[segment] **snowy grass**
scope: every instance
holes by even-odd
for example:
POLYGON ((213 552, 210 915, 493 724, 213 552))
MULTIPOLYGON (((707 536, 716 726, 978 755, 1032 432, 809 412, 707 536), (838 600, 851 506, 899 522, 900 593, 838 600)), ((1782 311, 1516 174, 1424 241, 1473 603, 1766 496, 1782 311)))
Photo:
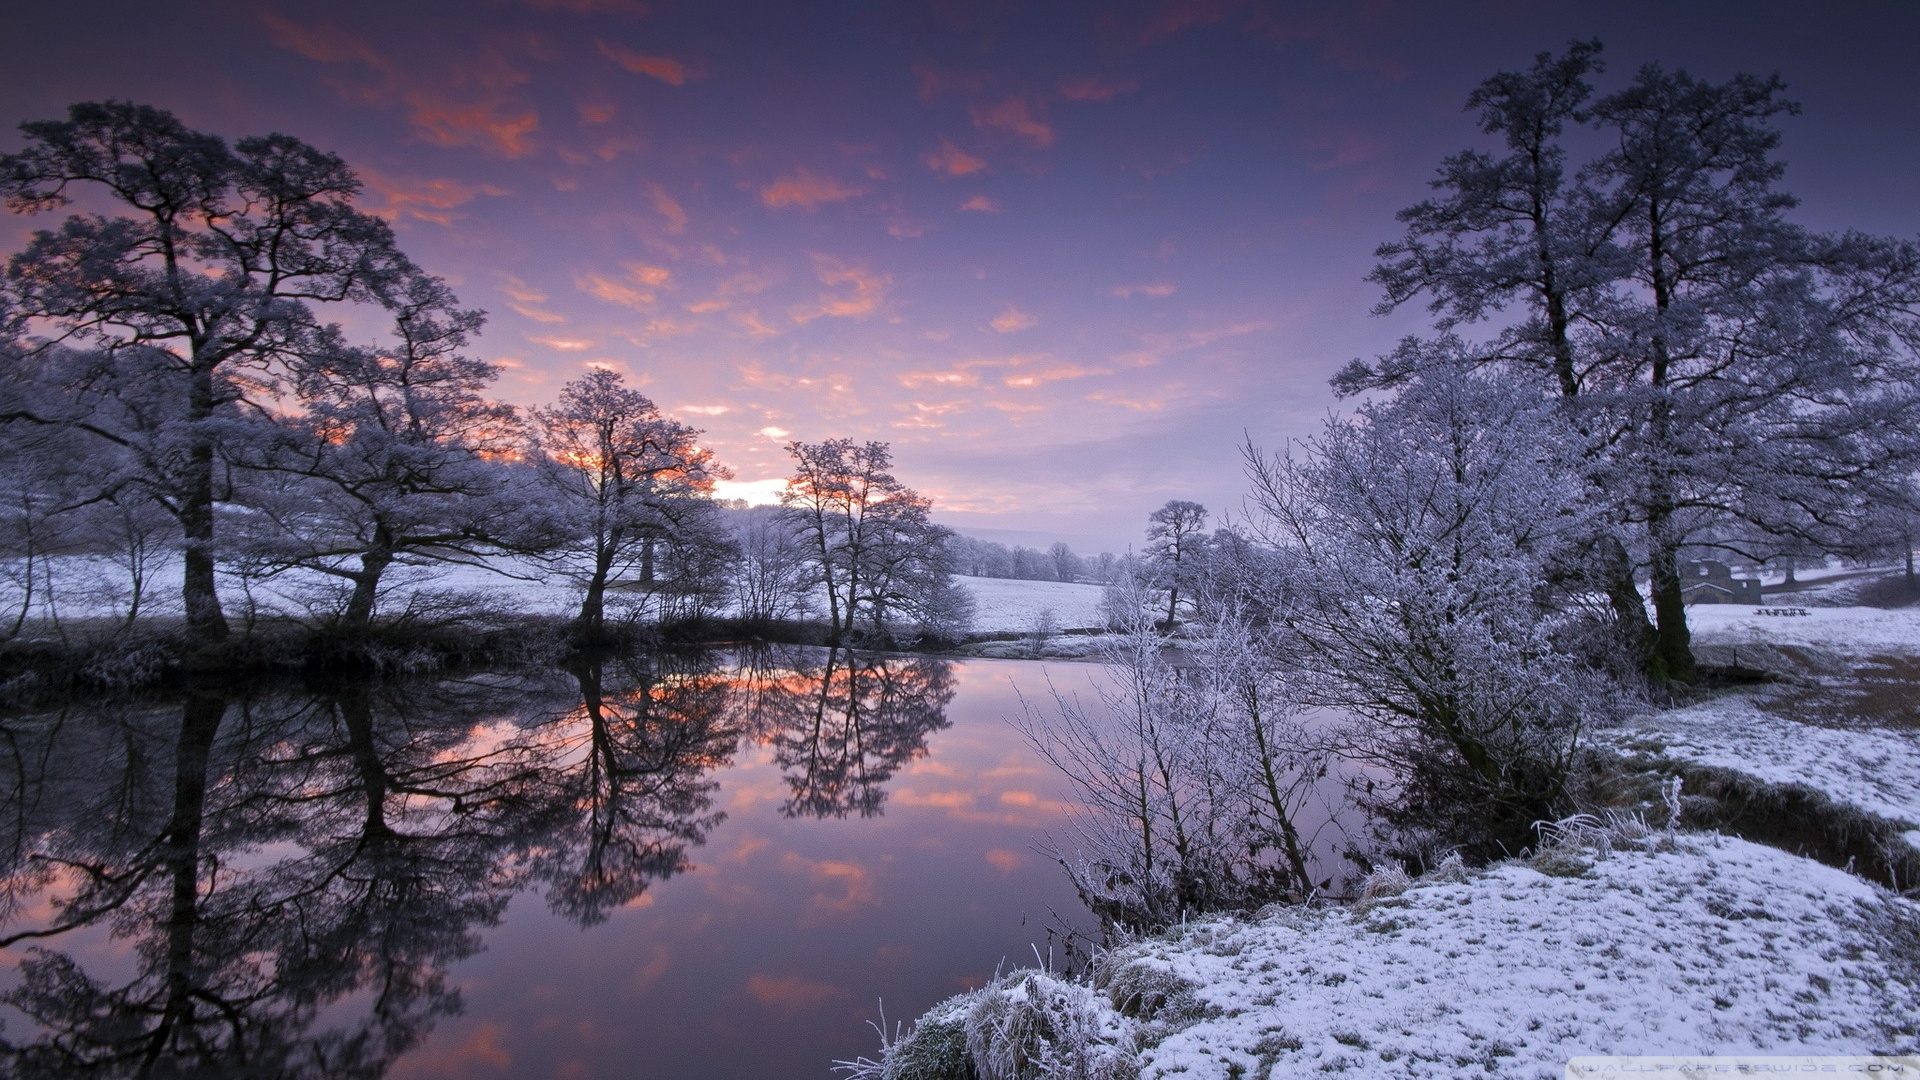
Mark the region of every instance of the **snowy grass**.
MULTIPOLYGON (((1553 850, 1555 857, 1471 872, 1452 864, 1414 883, 1398 883, 1357 907, 1289 907, 1258 921, 1210 918, 1112 951, 1099 961, 1093 1014, 1075 1020, 1106 1046, 1133 1044, 1140 1078, 1286 1077, 1345 1071, 1409 1077, 1560 1077, 1568 1058, 1582 1054, 1911 1052, 1919 1045, 1920 907, 1841 871, 1753 843, 1721 837, 1649 834, 1639 850, 1553 850)), ((979 992, 946 1002, 925 1020, 930 1044, 944 1025, 972 1031, 992 992, 979 992)), ((877 1068, 865 1075, 907 1078, 959 1073, 877 1068)), ((1001 981, 1048 979, 1027 971, 1001 981)), ((1109 1063, 1105 1075, 1131 1074, 1109 1063)))
POLYGON ((1666 851, 1617 851, 1573 877, 1547 875, 1522 864, 1505 864, 1455 883, 1428 880, 1357 915, 1342 911, 1289 909, 1261 923, 1219 922, 1192 926, 1179 941, 1136 944, 1119 963, 1150 963, 1197 987, 1201 999, 1226 1015, 1174 1033, 1142 1055, 1143 1075, 1229 1076, 1235 1063, 1259 1076, 1361 1068, 1405 1076, 1451 1076, 1482 1069, 1500 1076, 1557 1077, 1575 1054, 1907 1052, 1916 1046, 1915 934, 1920 908, 1841 871, 1743 840, 1683 836, 1666 851))
POLYGON ((957 577, 957 581, 973 595, 977 606, 972 629, 982 632, 1026 631, 1032 628, 1043 609, 1052 609, 1058 626, 1062 628, 1086 628, 1104 626, 1106 622, 1099 609, 1104 588, 1094 584, 967 577, 957 577))
POLYGON ((1742 605, 1700 605, 1687 609, 1688 623, 1697 645, 1714 646, 1769 645, 1817 648, 1853 656, 1892 652, 1907 654, 1920 653, 1920 609, 1882 609, 1866 607, 1808 607, 1804 616, 1758 615, 1759 609, 1742 605))
POLYGON ((1738 772, 1777 785, 1799 784, 1888 820, 1920 826, 1920 728, 1822 726, 1793 719, 1766 704, 1779 701, 1782 692, 1771 688, 1730 694, 1684 708, 1641 715, 1620 727, 1593 734, 1594 745, 1623 754, 1679 761, 1738 772))

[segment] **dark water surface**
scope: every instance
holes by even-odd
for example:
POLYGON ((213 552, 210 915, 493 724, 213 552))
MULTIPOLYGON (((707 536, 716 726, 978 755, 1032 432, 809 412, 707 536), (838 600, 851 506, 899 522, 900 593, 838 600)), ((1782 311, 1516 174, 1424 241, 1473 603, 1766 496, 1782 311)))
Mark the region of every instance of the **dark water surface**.
POLYGON ((875 1052, 876 1000, 902 1020, 1043 948, 1051 911, 1086 922, 1062 872, 1033 849, 1063 828, 1064 785, 1004 720, 1019 711, 1013 681, 1030 696, 1086 687, 1092 666, 865 656, 791 648, 767 653, 634 658, 590 666, 232 696, 203 692, 162 704, 89 705, 7 718, 0 726, 0 927, 5 1055, 0 1074, 471 1077, 826 1077, 830 1060, 875 1052))

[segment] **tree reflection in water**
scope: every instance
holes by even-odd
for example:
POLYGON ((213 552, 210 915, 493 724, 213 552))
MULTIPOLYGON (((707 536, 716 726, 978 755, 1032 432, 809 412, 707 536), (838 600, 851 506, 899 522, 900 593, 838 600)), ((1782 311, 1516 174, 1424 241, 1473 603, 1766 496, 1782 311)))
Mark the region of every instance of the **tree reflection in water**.
POLYGON ((21 1014, 0 1037, 0 1072, 9 1075, 376 1077, 462 1002, 446 970, 476 951, 516 890, 540 886, 553 910, 585 927, 690 865, 688 855, 724 817, 712 808, 717 779, 749 732, 770 744, 792 787, 788 815, 877 814, 885 781, 941 727, 953 687, 949 664, 924 658, 874 658, 810 649, 758 654, 731 673, 711 653, 578 662, 569 669, 427 682, 343 684, 326 693, 238 696, 197 688, 173 706, 75 706, 0 723, 0 945, 26 950, 17 985, 0 1000, 21 1014))
POLYGON ((842 817, 853 811, 864 817, 881 813, 885 784, 904 763, 926 753, 926 737, 948 725, 944 710, 955 694, 951 663, 931 657, 871 655, 839 650, 772 650, 747 657, 748 670, 759 669, 747 683, 758 688, 752 707, 755 729, 770 745, 791 789, 782 810, 787 816, 842 817))

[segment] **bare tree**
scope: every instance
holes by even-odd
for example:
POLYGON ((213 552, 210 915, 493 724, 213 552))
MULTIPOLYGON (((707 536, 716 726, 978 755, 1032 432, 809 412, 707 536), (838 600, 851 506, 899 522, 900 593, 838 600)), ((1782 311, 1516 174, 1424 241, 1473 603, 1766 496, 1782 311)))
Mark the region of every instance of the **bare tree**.
POLYGON ((888 444, 837 439, 815 444, 793 441, 787 447, 797 466, 781 498, 805 538, 817 583, 827 602, 830 639, 837 642, 851 636, 860 623, 884 634, 889 615, 905 615, 921 620, 944 613, 958 603, 945 541, 950 532, 930 522, 931 501, 899 482, 890 472, 891 458, 888 444))
POLYGON ((698 443, 699 431, 662 415, 648 397, 624 386, 621 374, 596 368, 563 387, 557 406, 534 413, 539 428, 541 473, 557 493, 573 539, 560 550, 562 565, 585 589, 577 625, 584 635, 595 638, 605 630, 605 592, 615 576, 633 569, 642 588, 651 590, 659 583, 661 546, 678 542, 698 546, 721 542, 709 526, 713 480, 728 475, 698 443))
POLYGON ((1374 279, 1387 289, 1383 311, 1425 294, 1444 334, 1463 324, 1499 318, 1507 327, 1483 346, 1412 340, 1374 365, 1355 364, 1335 381, 1344 393, 1390 384, 1460 353, 1541 376, 1589 440, 1589 497, 1611 509, 1588 545, 1587 574, 1603 587, 1645 673, 1657 681, 1692 679, 1693 663, 1678 568, 1683 548, 1707 544, 1756 560, 1786 541, 1831 551, 1849 551, 1885 477, 1911 471, 1920 449, 1913 434, 1920 411, 1920 244, 1856 235, 1818 236, 1785 219, 1796 199, 1781 190, 1774 117, 1797 110, 1778 79, 1739 75, 1717 85, 1649 64, 1617 93, 1592 101, 1599 44, 1587 42, 1486 81, 1469 99, 1484 132, 1502 138, 1504 153, 1463 152, 1443 162, 1434 198, 1402 212, 1407 238, 1382 247, 1374 279), (1562 136, 1571 123, 1592 124, 1610 148, 1569 175, 1562 136), (1634 580, 1636 563, 1648 580, 1653 620, 1634 580))
POLYGON ((755 623, 768 623, 799 617, 808 609, 808 590, 813 578, 807 545, 791 516, 778 507, 751 507, 732 511, 732 534, 739 556, 732 578, 733 606, 741 619, 755 623))
POLYGON ((1579 615, 1564 608, 1548 585, 1555 560, 1588 529, 1578 464, 1581 442, 1546 398, 1515 380, 1482 378, 1464 367, 1416 379, 1395 400, 1368 404, 1349 420, 1333 420, 1300 458, 1248 454, 1262 539, 1274 548, 1267 600, 1270 642, 1303 703, 1338 708, 1358 718, 1349 750, 1393 770, 1405 786, 1393 809, 1444 822, 1458 837, 1493 850, 1526 842, 1529 825, 1563 809, 1570 766, 1581 730, 1617 707, 1613 686, 1582 654, 1560 643, 1579 615))

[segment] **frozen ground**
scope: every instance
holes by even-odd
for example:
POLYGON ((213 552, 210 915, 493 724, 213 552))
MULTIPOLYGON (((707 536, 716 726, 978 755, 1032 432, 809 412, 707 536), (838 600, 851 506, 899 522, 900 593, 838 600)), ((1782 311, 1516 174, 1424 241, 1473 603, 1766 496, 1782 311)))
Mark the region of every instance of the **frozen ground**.
MULTIPOLYGON (((1739 839, 1651 834, 1637 850, 1557 852, 1546 873, 1518 861, 1475 872, 1446 867, 1402 892, 1355 907, 1282 908, 1257 922, 1210 918, 1117 949, 1104 956, 1094 990, 1026 972, 936 1008, 910 1041, 893 1052, 899 1065, 961 1040, 975 1059, 1002 1056, 1034 1029, 1071 1033, 1040 1054, 1096 1065, 1075 1075, 1156 1078, 1302 1077, 1337 1072, 1404 1077, 1561 1077, 1568 1058, 1584 1054, 1851 1054, 1913 1051, 1920 1008, 1920 907, 1839 870, 1739 839), (1022 1005, 1046 1023, 1020 1023, 1022 1005)), ((935 1072, 895 1069, 899 1080, 935 1072)))
POLYGON ((1889 652, 1920 653, 1920 608, 1883 609, 1867 607, 1807 607, 1805 616, 1762 615, 1758 612, 1791 607, 1788 602, 1771 599, 1766 609, 1739 605, 1704 605, 1688 608, 1688 621, 1696 645, 1715 646, 1764 645, 1820 648, 1859 657, 1889 652))
POLYGON ((1032 628, 1043 609, 1052 608, 1059 629, 1100 627, 1106 623, 1099 610, 1103 587, 1092 584, 967 577, 957 579, 975 597, 976 607, 973 629, 982 632, 1025 631, 1032 628))
POLYGON ((1616 851, 1577 877, 1548 876, 1521 864, 1505 864, 1457 883, 1425 882, 1364 912, 1290 910, 1257 924, 1226 922, 1193 927, 1179 943, 1137 945, 1126 954, 1200 986, 1197 997, 1224 1015, 1175 1033, 1143 1055, 1144 1076, 1228 1077, 1235 1062, 1256 1075, 1288 1076, 1349 1069, 1409 1076, 1451 1076, 1482 1069, 1505 1076, 1557 1077, 1575 1054, 1838 1053, 1914 1049, 1920 991, 1916 991, 1914 905, 1838 870, 1742 840, 1685 836, 1665 852, 1616 851))
POLYGON ((1795 677, 1793 682, 1731 692, 1682 708, 1645 714, 1616 729, 1595 733, 1596 743, 1623 752, 1728 769, 1777 784, 1801 784, 1881 817, 1920 826, 1920 610, 1852 607, 1808 608, 1806 616, 1762 616, 1751 608, 1730 605, 1689 608, 1697 652, 1715 662, 1738 663, 1795 677))

